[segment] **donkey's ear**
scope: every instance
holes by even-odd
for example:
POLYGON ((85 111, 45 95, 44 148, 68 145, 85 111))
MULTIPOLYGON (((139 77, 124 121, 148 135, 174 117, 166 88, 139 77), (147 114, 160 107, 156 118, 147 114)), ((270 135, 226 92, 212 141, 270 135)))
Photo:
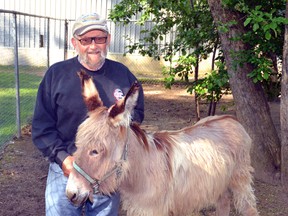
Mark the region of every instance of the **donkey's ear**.
POLYGON ((91 77, 83 70, 82 69, 79 73, 78 71, 78 75, 80 79, 82 88, 82 95, 85 103, 89 111, 95 110, 98 107, 103 106, 103 103, 101 99, 93 81, 91 77))
POLYGON ((136 80, 128 92, 125 97, 109 108, 109 116, 111 120, 111 121, 115 126, 119 125, 123 125, 127 126, 130 124, 131 116, 133 110, 136 105, 138 98, 140 85, 136 80))

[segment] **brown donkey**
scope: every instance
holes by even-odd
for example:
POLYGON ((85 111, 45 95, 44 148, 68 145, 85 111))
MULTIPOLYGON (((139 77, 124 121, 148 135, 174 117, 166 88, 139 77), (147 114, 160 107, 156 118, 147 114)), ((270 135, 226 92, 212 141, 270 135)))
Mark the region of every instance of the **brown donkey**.
POLYGON ((79 73, 83 89, 82 93, 90 115, 79 127, 76 139, 77 150, 74 155, 75 156, 74 169, 69 177, 66 190, 67 197, 76 205, 83 203, 94 193, 110 194, 117 191, 121 194, 122 206, 130 216, 149 216, 188 215, 205 207, 215 205, 217 216, 225 216, 230 214, 230 199, 233 200, 234 206, 242 215, 249 216, 258 215, 255 198, 253 191, 250 158, 251 139, 239 122, 229 115, 206 117, 193 126, 174 131, 163 131, 152 133, 147 133, 131 121, 130 117, 137 100, 139 87, 136 82, 127 94, 125 98, 109 108, 104 107, 92 80, 84 72, 79 73))

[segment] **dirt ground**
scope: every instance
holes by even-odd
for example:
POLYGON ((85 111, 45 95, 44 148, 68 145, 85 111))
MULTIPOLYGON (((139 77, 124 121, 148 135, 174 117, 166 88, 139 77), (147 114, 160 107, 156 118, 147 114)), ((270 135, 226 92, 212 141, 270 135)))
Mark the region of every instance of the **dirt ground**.
MULTIPOLYGON (((23 131, 23 137, 18 140, 14 140, 4 147, 0 148, 0 215, 7 216, 27 216, 33 215, 40 216, 44 215, 44 195, 48 163, 33 145, 31 139, 30 128, 26 127, 23 131)), ((145 97, 145 120, 142 127, 148 131, 167 129, 178 129, 191 124, 195 123, 195 111, 193 107, 193 103, 194 99, 191 95, 187 94, 185 89, 179 87, 175 87, 171 90, 164 89, 161 85, 144 85, 145 97)), ((288 216, 288 197, 279 186, 268 185, 261 182, 255 181, 255 192, 257 199, 258 209, 261 216, 288 216)), ((233 102, 231 96, 225 96, 224 100, 218 105, 217 114, 221 114, 225 113, 234 114, 233 107, 233 102)), ((279 124, 279 103, 273 103, 271 106, 272 113, 275 119, 275 123, 279 124)), ((202 117, 206 116, 207 106, 204 102, 201 106, 201 113, 202 117)), ((213 215, 213 211, 210 211, 209 215, 213 215)), ((237 215, 234 211, 231 215, 237 215)))

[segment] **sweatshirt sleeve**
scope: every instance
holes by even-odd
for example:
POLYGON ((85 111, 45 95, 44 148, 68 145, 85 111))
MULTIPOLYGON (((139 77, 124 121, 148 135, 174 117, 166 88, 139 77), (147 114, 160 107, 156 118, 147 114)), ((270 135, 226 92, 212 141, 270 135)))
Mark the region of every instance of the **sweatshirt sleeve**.
POLYGON ((141 124, 144 118, 144 95, 142 85, 139 92, 139 94, 137 104, 134 109, 134 111, 132 115, 132 120, 137 122, 141 124))
POLYGON ((68 143, 64 143, 60 138, 58 132, 56 128, 57 117, 55 113, 55 103, 53 100, 51 90, 52 88, 51 83, 51 75, 49 78, 49 72, 48 70, 39 86, 36 101, 33 118, 32 125, 32 138, 33 142, 36 146, 43 154, 46 157, 52 162, 55 162, 61 166, 64 159, 68 156, 67 149, 68 143))

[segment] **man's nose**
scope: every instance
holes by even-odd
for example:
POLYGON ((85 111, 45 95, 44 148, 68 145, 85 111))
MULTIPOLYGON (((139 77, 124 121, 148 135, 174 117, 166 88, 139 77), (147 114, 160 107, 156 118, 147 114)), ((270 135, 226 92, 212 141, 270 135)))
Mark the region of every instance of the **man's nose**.
POLYGON ((91 48, 96 47, 97 47, 97 44, 94 39, 93 39, 90 45, 90 47, 93 47, 91 48))

